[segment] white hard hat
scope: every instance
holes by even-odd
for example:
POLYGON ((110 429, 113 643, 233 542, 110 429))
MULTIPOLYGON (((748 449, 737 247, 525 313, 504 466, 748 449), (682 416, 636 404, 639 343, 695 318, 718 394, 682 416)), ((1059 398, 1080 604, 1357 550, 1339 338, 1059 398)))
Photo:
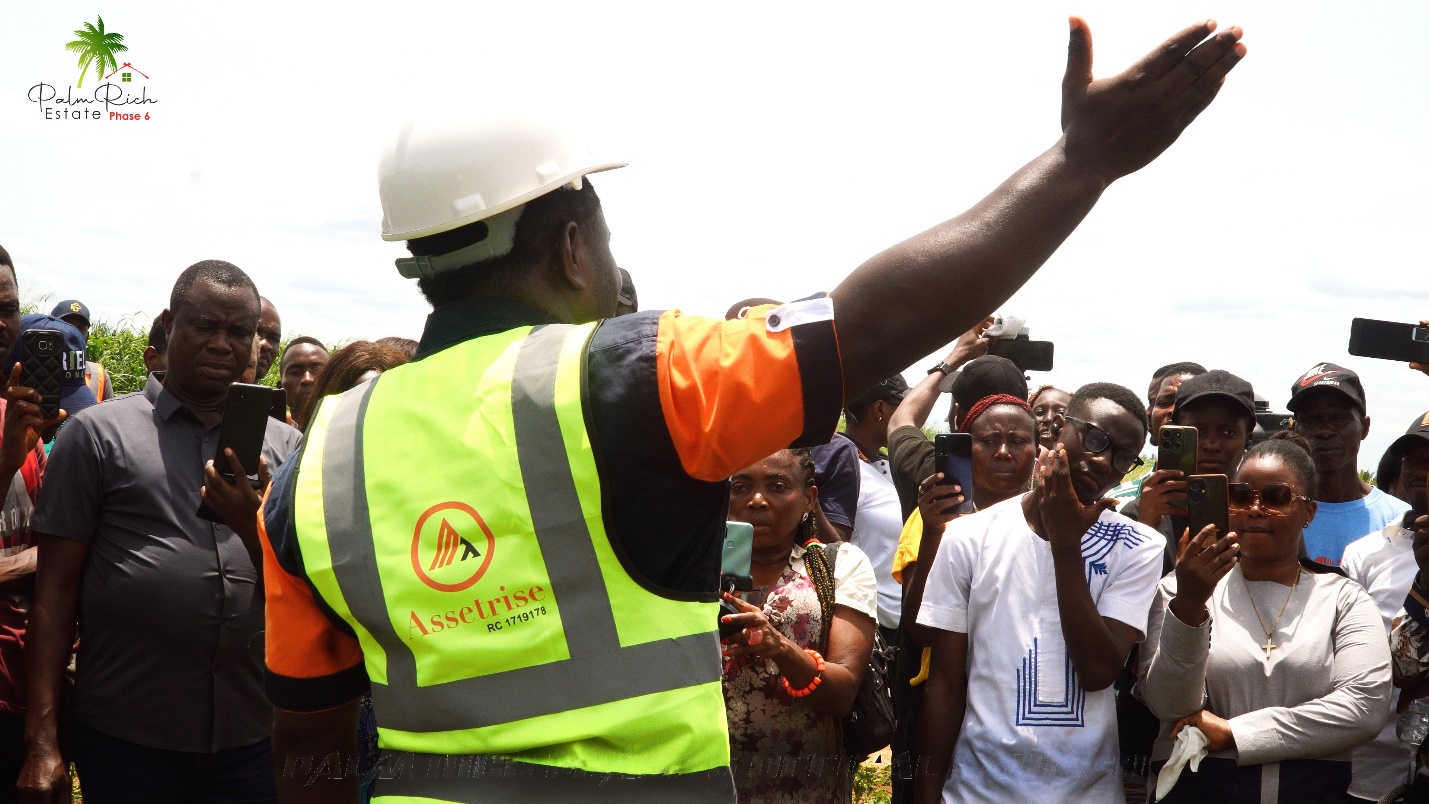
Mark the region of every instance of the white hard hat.
MULTIPOLYGON (((447 255, 464 264, 509 253, 522 204, 569 184, 579 189, 582 176, 626 164, 598 159, 586 143, 568 131, 538 118, 513 116, 476 121, 412 121, 403 126, 385 149, 379 165, 379 189, 383 211, 382 238, 388 241, 410 240, 449 231, 485 219, 492 231, 484 242, 468 248, 482 253, 447 255)), ((404 275, 419 276, 458 266, 435 258, 416 258, 397 261, 404 275)))

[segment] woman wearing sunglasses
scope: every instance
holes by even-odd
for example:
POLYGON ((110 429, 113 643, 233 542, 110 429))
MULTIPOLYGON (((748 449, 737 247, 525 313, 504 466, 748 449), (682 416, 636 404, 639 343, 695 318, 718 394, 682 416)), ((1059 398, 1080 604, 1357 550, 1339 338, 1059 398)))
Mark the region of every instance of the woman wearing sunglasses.
POLYGON ((1210 545, 1211 527, 1194 536, 1172 575, 1163 581, 1149 622, 1139 694, 1162 721, 1162 735, 1153 751, 1153 767, 1158 767, 1170 756, 1173 741, 1188 725, 1198 727, 1210 741, 1198 773, 1185 769, 1164 802, 1349 802, 1350 750, 1374 737, 1386 716, 1391 690, 1389 650, 1375 605, 1363 589, 1335 570, 1298 558, 1303 529, 1315 515, 1316 470, 1302 437, 1281 432, 1250 449, 1229 485, 1230 534, 1210 545))

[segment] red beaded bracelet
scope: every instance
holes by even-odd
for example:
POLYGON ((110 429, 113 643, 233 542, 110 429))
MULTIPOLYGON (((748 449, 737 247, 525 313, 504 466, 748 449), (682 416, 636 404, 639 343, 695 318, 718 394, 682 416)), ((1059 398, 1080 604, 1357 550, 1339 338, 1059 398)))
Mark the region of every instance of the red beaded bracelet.
POLYGON ((815 675, 806 687, 797 690, 792 688, 787 679, 781 676, 781 681, 784 688, 789 695, 794 698, 806 697, 816 690, 821 683, 826 664, 825 660, 817 650, 805 649, 806 653, 812 657, 816 666, 815 675))

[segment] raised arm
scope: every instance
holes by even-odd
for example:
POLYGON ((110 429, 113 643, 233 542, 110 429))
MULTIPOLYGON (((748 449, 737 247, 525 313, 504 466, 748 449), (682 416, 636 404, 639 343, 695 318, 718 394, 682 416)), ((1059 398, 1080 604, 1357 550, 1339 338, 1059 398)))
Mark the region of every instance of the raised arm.
POLYGON ((1073 17, 1062 99, 1062 137, 967 212, 875 255, 844 280, 831 294, 836 307, 846 395, 852 397, 961 333, 1000 305, 1027 281, 1083 219, 1110 182, 1144 167, 1176 140, 1187 125, 1213 101, 1227 74, 1245 54, 1240 28, 1231 27, 1206 40, 1215 28, 1214 21, 1201 22, 1176 34, 1122 74, 1093 81, 1091 35, 1085 22, 1073 17), (897 309, 905 313, 890 321, 886 311, 897 309))
POLYGON ((981 335, 993 322, 993 317, 987 317, 958 338, 950 352, 942 361, 947 371, 935 371, 930 373, 911 390, 890 416, 888 428, 890 433, 900 427, 909 426, 921 428, 926 422, 939 396, 939 387, 946 374, 958 369, 973 359, 986 354, 990 342, 981 335))

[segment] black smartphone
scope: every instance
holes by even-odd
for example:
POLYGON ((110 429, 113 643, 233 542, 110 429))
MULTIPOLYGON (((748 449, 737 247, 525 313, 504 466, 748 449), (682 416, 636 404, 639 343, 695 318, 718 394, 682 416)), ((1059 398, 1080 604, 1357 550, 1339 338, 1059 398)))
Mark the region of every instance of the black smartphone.
POLYGON ((1054 343, 1049 341, 1036 341, 1020 337, 1011 339, 996 339, 989 343, 988 354, 1002 357, 1012 361, 1021 371, 1049 371, 1053 369, 1054 343))
POLYGON ((1429 362, 1429 328, 1413 324, 1392 322, 1354 317, 1352 321, 1348 350, 1351 355, 1403 362, 1429 362))
POLYGON ((970 513, 975 510, 974 499, 974 489, 971 454, 972 448, 972 436, 967 433, 940 433, 935 436, 935 469, 944 475, 943 484, 955 484, 961 487, 961 491, 964 501, 950 510, 957 513, 970 513))
POLYGON ((1208 546, 1229 532, 1229 519, 1227 477, 1221 474, 1191 475, 1188 480, 1188 525, 1192 539, 1207 525, 1215 525, 1215 530, 1204 544, 1208 546))
MULTIPOLYGON (((1179 470, 1187 477, 1195 474, 1198 460, 1197 447, 1198 431, 1194 426, 1168 425, 1161 426, 1158 437, 1158 446, 1157 469, 1179 470)), ((1173 500, 1170 504, 1175 508, 1185 511, 1186 507, 1185 501, 1173 500)))
POLYGON ((36 390, 41 398, 40 409, 42 418, 51 419, 59 414, 61 384, 68 370, 77 370, 82 378, 83 364, 74 369, 69 365, 70 357, 65 354, 63 336, 60 331, 48 329, 30 329, 21 334, 21 344, 22 384, 36 390))
POLYGON ((273 403, 268 415, 272 418, 280 422, 287 423, 287 399, 285 389, 275 387, 273 395, 273 403))
POLYGON ((258 464, 276 389, 261 385, 234 383, 229 388, 221 427, 213 460, 218 473, 232 483, 235 479, 224 456, 224 449, 231 448, 234 452, 251 483, 257 488, 258 464))

